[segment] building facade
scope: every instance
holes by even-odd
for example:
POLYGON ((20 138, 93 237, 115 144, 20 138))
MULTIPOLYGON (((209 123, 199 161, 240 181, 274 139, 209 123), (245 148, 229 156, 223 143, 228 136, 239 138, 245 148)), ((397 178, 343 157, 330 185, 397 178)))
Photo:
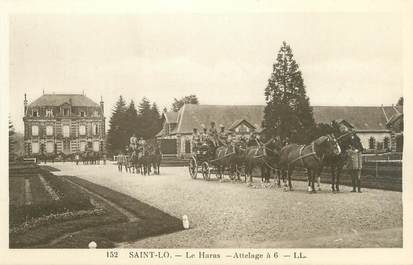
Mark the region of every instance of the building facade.
MULTIPOLYGON (((253 130, 260 131, 263 118, 265 106, 249 105, 200 105, 186 104, 177 112, 169 112, 163 113, 164 120, 163 129, 158 133, 157 138, 161 140, 161 148, 164 154, 182 157, 190 156, 191 148, 191 137, 193 128, 197 128, 200 132, 203 126, 209 127, 211 121, 215 122, 217 126, 222 125, 228 130, 240 135, 248 135, 253 130)), ((329 123, 334 120, 345 126, 355 130, 360 138, 366 152, 402 151, 403 143, 403 108, 398 106, 313 106, 313 112, 316 123, 329 123)))
POLYGON ((104 102, 102 101, 98 104, 82 94, 45 94, 29 104, 25 94, 24 105, 24 142, 25 156, 34 156, 42 154, 50 155, 62 153, 67 155, 88 150, 92 150, 96 152, 105 152, 105 129, 104 102))

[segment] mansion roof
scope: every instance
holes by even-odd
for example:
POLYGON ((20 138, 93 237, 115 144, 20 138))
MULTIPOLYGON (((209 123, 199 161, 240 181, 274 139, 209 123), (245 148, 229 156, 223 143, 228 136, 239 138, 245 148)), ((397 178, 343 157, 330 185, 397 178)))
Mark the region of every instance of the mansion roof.
MULTIPOLYGON (((217 127, 222 124, 228 129, 233 126, 238 121, 245 120, 259 130, 264 116, 264 110, 265 106, 261 105, 204 105, 186 104, 177 112, 168 112, 164 113, 166 124, 176 124, 168 134, 188 134, 192 132, 193 128, 201 128, 203 125, 209 127, 211 121, 215 121, 217 127)), ((373 106, 313 106, 314 120, 318 123, 329 123, 334 120, 344 120, 351 124, 357 130, 370 130, 375 131, 384 130, 388 130, 387 123, 403 113, 403 108, 400 106, 373 106)), ((158 135, 162 135, 161 131, 158 135)))
POLYGON ((77 107, 99 107, 99 105, 95 102, 89 98, 84 95, 80 94, 44 94, 30 104, 29 103, 29 107, 57 106, 60 106, 66 103, 77 107))

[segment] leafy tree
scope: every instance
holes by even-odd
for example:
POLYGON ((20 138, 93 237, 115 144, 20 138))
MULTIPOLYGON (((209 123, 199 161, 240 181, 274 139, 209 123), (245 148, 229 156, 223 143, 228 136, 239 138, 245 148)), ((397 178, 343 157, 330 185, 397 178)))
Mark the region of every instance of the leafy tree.
POLYGON ((398 100, 397 104, 395 105, 399 106, 403 106, 403 101, 404 101, 403 97, 400 97, 398 100))
POLYGON ((188 95, 190 96, 186 96, 179 99, 174 98, 174 102, 173 102, 171 107, 172 111, 177 112, 178 112, 181 107, 185 104, 199 104, 199 101, 196 95, 188 95))
POLYGON ((15 158, 15 152, 14 154, 15 149, 14 149, 16 142, 15 136, 15 132, 14 127, 9 116, 9 160, 14 160, 15 158))
POLYGON ((264 111, 264 115, 263 126, 267 135, 279 135, 282 139, 289 138, 290 142, 303 143, 309 142, 314 138, 315 132, 315 125, 312 108, 307 97, 303 78, 299 66, 295 60, 290 46, 284 41, 277 55, 276 61, 273 65, 273 71, 265 89, 265 98, 267 104, 264 111))
POLYGON ((109 128, 107 136, 107 147, 109 154, 116 154, 123 150, 128 143, 127 131, 125 130, 127 124, 126 113, 127 109, 126 107, 126 103, 122 96, 120 96, 113 109, 111 117, 109 123, 109 128))

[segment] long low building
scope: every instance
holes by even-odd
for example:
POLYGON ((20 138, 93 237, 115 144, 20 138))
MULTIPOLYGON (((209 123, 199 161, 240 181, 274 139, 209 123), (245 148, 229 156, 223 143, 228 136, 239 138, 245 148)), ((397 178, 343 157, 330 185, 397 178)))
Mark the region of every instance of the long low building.
MULTIPOLYGON (((251 130, 260 130, 262 121, 264 116, 264 105, 204 105, 186 104, 177 112, 163 112, 164 121, 163 128, 157 135, 158 139, 161 139, 161 146, 164 154, 173 155, 180 157, 184 157, 189 155, 191 151, 191 136, 193 128, 201 129, 203 125, 208 127, 211 121, 215 121, 217 125, 223 124, 226 129, 233 131, 237 134, 244 135, 248 135, 251 130)), ((403 110, 402 106, 313 106, 313 112, 316 123, 329 123, 334 120, 347 127, 355 130, 360 138, 365 149, 369 151, 384 151, 388 150, 401 152, 403 145, 403 110)))

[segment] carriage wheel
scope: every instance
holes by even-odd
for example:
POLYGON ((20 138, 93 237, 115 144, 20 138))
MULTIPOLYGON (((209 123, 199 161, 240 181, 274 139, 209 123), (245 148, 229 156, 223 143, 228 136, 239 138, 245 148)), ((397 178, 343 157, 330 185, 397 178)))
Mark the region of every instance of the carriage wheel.
POLYGON ((197 169, 198 167, 196 160, 194 157, 191 157, 190 161, 189 159, 189 163, 188 167, 190 176, 194 179, 196 179, 198 171, 197 169))
POLYGON ((209 164, 207 162, 203 162, 201 165, 201 170, 203 177, 205 180, 209 180, 210 178, 210 171, 209 164))

